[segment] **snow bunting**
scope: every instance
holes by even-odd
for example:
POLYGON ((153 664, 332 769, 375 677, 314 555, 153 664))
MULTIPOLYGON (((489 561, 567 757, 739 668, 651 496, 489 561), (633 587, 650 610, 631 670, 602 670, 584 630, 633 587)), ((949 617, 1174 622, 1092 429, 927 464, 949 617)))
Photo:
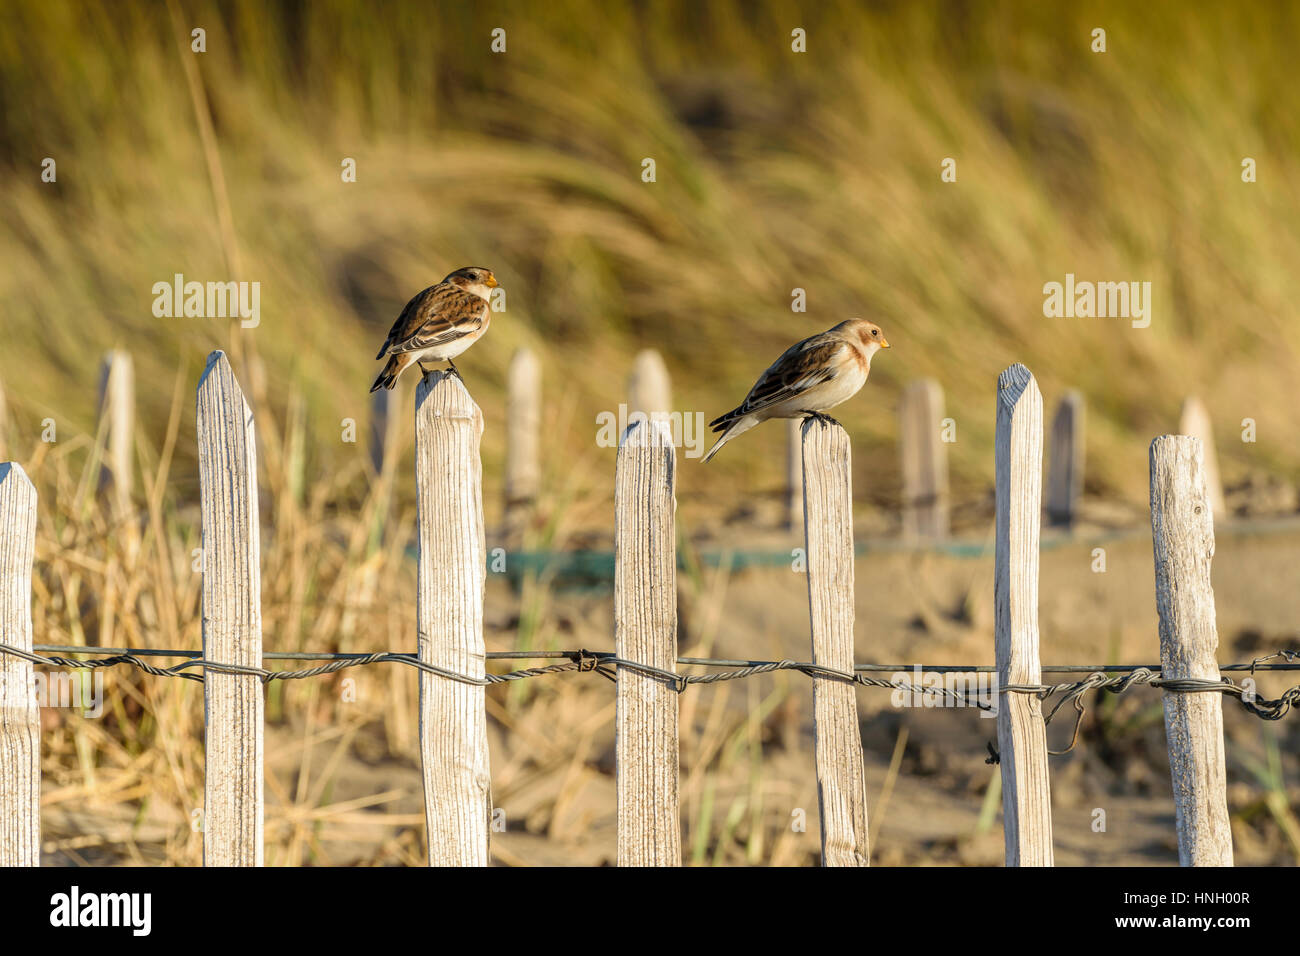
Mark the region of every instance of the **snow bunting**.
POLYGON ((419 365, 422 373, 427 373, 422 362, 445 360, 453 373, 460 377, 452 359, 465 351, 487 331, 490 321, 489 295, 499 285, 491 270, 479 267, 465 267, 452 272, 438 284, 422 291, 409 301, 391 329, 376 359, 391 356, 370 391, 382 388, 393 389, 401 373, 412 363, 419 365))
POLYGON ((770 418, 826 417, 825 411, 848 400, 860 390, 868 378, 871 357, 880 349, 890 347, 879 327, 872 322, 860 319, 849 319, 824 332, 800 341, 785 352, 762 374, 740 406, 709 423, 713 430, 723 434, 702 460, 707 462, 726 442, 770 418))

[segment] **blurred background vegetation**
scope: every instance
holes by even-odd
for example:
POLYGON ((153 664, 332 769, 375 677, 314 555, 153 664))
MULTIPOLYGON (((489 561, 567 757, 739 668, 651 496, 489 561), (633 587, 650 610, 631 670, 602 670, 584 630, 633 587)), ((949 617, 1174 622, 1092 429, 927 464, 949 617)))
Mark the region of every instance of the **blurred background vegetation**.
MULTIPOLYGON (((240 337, 267 361, 270 400, 283 406, 292 383, 305 393, 313 471, 337 470, 365 449, 338 441, 341 418, 366 422, 376 346, 409 296, 463 263, 493 267, 508 292, 508 308, 463 367, 489 424, 484 443, 489 502, 503 446, 503 375, 513 348, 527 342, 544 355, 553 455, 569 482, 608 497, 614 452, 594 447, 595 415, 621 401, 631 356, 642 346, 662 349, 674 377, 675 406, 712 417, 735 404, 764 366, 791 342, 854 315, 878 320, 896 349, 878 359, 870 386, 838 416, 854 435, 860 506, 896 499, 895 408, 900 385, 918 375, 938 377, 959 430, 952 461, 957 498, 990 484, 995 374, 1015 360, 1035 371, 1049 406, 1066 386, 1083 389, 1089 404, 1089 492, 1145 501, 1147 441, 1174 426, 1183 394, 1200 392, 1218 424, 1227 483, 1253 468, 1295 470, 1294 376, 1300 339, 1300 124, 1290 90, 1300 13, 1293 5, 956 3, 951 5, 753 2, 479 4, 194 2, 158 3, 14 2, 0 12, 0 245, 4 340, 0 373, 28 440, 46 415, 92 429, 95 367, 104 348, 124 346, 136 356, 145 437, 160 444, 178 367, 192 386, 207 351, 240 337), (239 278, 261 282, 262 326, 241 332, 219 319, 155 319, 151 286, 179 272, 200 281, 239 278), (1045 319, 1042 286, 1070 272, 1082 279, 1151 281, 1154 321, 1143 331, 1120 319, 1045 319), (227 187, 241 274, 233 275, 182 57, 197 65, 227 187), (1236 441, 1243 417, 1258 421, 1258 444, 1236 441), (1259 161, 1258 184, 1241 182, 1242 157, 1259 161), (189 52, 191 28, 207 30, 207 53, 189 52), (957 159, 957 183, 940 182, 942 158, 957 159), (792 28, 807 30, 807 54, 791 53, 792 28), (45 156, 57 160, 57 184, 39 181, 45 156), (1090 52, 1092 28, 1107 29, 1107 52, 1090 52), (807 314, 790 311, 793 288, 807 290, 807 314), (357 183, 341 182, 342 158, 356 158, 357 183), (507 53, 489 51, 493 28, 506 29, 507 53), (642 158, 656 159, 657 183, 641 182, 642 158)), ((772 425, 733 445, 709 469, 683 468, 678 487, 687 503, 780 483, 783 433, 772 425)), ((177 446, 177 468, 194 473, 189 410, 177 446)))

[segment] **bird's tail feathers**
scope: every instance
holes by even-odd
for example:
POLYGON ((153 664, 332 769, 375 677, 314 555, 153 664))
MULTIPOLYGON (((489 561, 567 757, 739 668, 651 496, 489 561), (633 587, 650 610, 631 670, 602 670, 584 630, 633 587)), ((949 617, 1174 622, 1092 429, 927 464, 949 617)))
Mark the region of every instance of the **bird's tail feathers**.
POLYGON ((749 430, 759 423, 759 419, 751 414, 735 419, 725 426, 725 430, 719 439, 705 455, 701 463, 707 462, 720 450, 722 446, 733 438, 749 430))
POLYGON ((713 432, 720 432, 726 430, 733 422, 743 416, 740 406, 727 412, 710 422, 709 426, 713 432))
POLYGON ((399 353, 392 356, 370 389, 371 393, 381 388, 393 389, 399 376, 410 360, 409 355, 399 353))

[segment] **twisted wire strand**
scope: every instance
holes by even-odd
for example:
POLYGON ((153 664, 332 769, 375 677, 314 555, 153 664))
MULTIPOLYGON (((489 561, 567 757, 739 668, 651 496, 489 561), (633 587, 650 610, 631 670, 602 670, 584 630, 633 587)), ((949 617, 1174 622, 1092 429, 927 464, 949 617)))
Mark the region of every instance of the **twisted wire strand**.
MULTIPOLYGON (((872 676, 872 672, 908 670, 905 665, 860 665, 849 673, 814 663, 793 661, 744 661, 681 657, 678 664, 729 668, 707 674, 684 674, 621 658, 612 653, 577 650, 489 652, 486 659, 563 659, 558 663, 475 677, 421 661, 417 655, 385 651, 363 654, 266 653, 264 659, 323 661, 312 667, 282 671, 208 660, 197 651, 103 648, 37 645, 38 650, 101 656, 78 660, 58 653, 38 654, 0 643, 0 652, 44 666, 89 669, 127 664, 153 676, 177 677, 202 683, 206 671, 254 676, 264 684, 277 680, 298 680, 371 664, 396 663, 414 667, 423 673, 479 687, 566 672, 594 672, 615 682, 619 667, 663 680, 681 694, 692 684, 714 684, 788 669, 815 678, 838 680, 866 687, 885 688, 989 711, 995 709, 987 692, 918 685, 908 680, 872 676), (159 667, 142 659, 146 656, 186 658, 173 666, 159 667)), ((1084 696, 1093 689, 1121 695, 1138 683, 1178 693, 1218 692, 1236 698, 1249 713, 1266 720, 1279 720, 1300 702, 1300 684, 1289 689, 1276 699, 1259 698, 1253 689, 1221 676, 1218 680, 1193 678, 1161 678, 1158 667, 1139 665, 1070 665, 1070 669, 1089 668, 1093 671, 1080 680, 1051 684, 1000 684, 994 692, 1030 694, 1051 705, 1043 717, 1047 725, 1067 702, 1073 705, 1077 714, 1069 746, 1053 755, 1068 753, 1075 746, 1085 712, 1084 696)), ((1223 665, 1222 671, 1290 670, 1300 667, 1300 652, 1285 650, 1241 664, 1223 665), (1282 657, 1287 663, 1270 663, 1282 657)), ((913 664, 924 672, 987 673, 996 668, 947 666, 929 668, 913 664)))

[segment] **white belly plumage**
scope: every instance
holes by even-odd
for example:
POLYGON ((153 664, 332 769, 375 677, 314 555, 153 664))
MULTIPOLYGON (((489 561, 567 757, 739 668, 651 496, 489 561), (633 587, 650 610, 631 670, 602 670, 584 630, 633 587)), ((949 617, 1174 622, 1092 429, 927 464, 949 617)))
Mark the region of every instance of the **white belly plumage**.
POLYGON ((417 353, 417 360, 429 361, 454 359, 465 351, 484 335, 490 323, 490 318, 476 331, 451 340, 431 346, 417 353))

